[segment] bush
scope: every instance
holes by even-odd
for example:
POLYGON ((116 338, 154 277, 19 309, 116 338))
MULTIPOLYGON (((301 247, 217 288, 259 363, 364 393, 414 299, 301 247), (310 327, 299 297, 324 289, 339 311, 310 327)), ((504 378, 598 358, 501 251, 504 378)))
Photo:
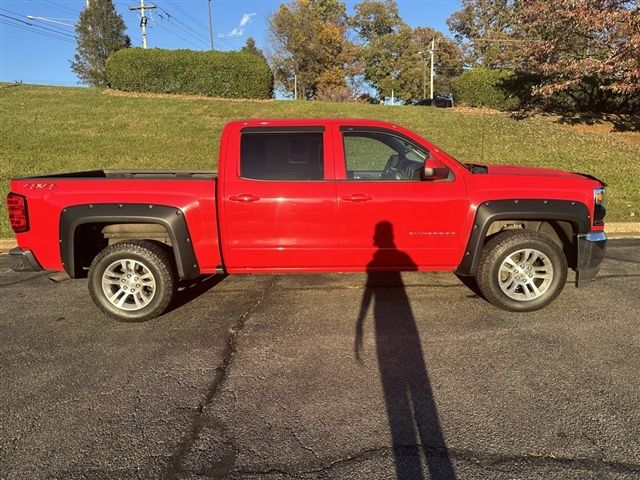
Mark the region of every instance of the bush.
POLYGON ((540 110, 557 113, 628 113, 632 114, 640 109, 640 93, 622 95, 606 90, 607 82, 594 77, 585 76, 581 82, 565 90, 556 92, 548 96, 537 95, 536 91, 539 86, 545 84, 546 78, 539 74, 525 71, 494 70, 484 67, 478 67, 463 74, 454 84, 453 90, 456 95, 456 101, 472 106, 484 106, 504 110, 540 110))
POLYGON ((507 110, 512 110, 518 107, 520 102, 517 96, 511 93, 507 87, 508 82, 513 79, 514 75, 512 71, 492 69, 485 67, 478 67, 464 72, 453 84, 453 88, 454 98, 456 103, 462 103, 471 106, 484 106, 496 109, 507 110))
POLYGON ((108 84, 111 88, 128 91, 189 94, 231 98, 251 98, 258 99, 271 98, 273 90, 273 75, 264 58, 247 52, 229 52, 128 48, 116 52, 109 57, 106 64, 108 84))

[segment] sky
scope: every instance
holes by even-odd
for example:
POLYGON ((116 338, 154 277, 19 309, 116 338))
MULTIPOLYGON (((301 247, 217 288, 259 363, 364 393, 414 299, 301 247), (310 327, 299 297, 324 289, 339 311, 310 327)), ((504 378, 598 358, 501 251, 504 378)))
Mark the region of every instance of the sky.
MULTIPOLYGON (((75 50, 74 30, 72 26, 77 22, 79 13, 86 4, 86 0, 0 0, 0 81, 7 82, 21 81, 29 83, 71 86, 78 85, 78 79, 69 67, 75 50), (41 18, 31 19, 27 16, 41 18)), ((149 48, 155 47, 172 49, 181 48, 208 50, 210 43, 208 24, 208 0, 145 0, 145 5, 152 4, 158 7, 148 12, 147 35, 149 48)), ((266 48, 267 20, 283 1, 279 0, 211 0, 213 22, 214 50, 233 50, 241 48, 248 37, 254 37, 259 48, 266 48)), ((460 8, 460 0, 398 0, 400 15, 411 27, 426 26, 432 27, 450 36, 446 22, 447 17, 460 8)), ((140 16, 137 12, 129 10, 128 6, 140 6, 140 0, 115 0, 114 4, 124 19, 133 46, 141 46, 140 16)), ((348 13, 352 13, 356 1, 348 0, 347 5, 348 13)))

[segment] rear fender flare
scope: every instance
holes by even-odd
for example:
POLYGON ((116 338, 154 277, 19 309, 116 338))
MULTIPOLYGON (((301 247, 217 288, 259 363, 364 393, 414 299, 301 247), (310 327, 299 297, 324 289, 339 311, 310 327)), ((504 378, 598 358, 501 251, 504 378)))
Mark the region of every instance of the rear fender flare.
POLYGON ((566 221, 572 224, 577 235, 590 232, 591 220, 587 206, 580 202, 560 200, 498 200, 484 202, 477 208, 468 243, 462 260, 455 272, 460 275, 476 275, 481 253, 485 242, 488 229, 493 222, 500 220, 538 220, 543 221, 547 220, 566 221))
POLYGON ((61 213, 59 224, 60 240, 60 255, 64 269, 71 278, 76 278, 77 274, 75 262, 75 232, 79 225, 93 223, 144 223, 161 225, 166 229, 170 236, 178 274, 181 279, 190 279, 199 276, 200 272, 183 210, 179 208, 163 205, 141 204, 83 204, 64 208, 61 213))

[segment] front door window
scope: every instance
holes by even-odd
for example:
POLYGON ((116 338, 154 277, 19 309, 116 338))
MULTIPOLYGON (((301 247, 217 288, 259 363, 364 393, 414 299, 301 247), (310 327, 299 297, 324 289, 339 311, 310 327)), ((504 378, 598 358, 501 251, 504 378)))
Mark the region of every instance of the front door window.
POLYGON ((420 181, 424 162, 428 157, 428 152, 420 148, 403 138, 385 133, 377 132, 343 132, 344 153, 348 180, 368 181, 376 180, 389 181, 404 181, 411 180, 420 181))

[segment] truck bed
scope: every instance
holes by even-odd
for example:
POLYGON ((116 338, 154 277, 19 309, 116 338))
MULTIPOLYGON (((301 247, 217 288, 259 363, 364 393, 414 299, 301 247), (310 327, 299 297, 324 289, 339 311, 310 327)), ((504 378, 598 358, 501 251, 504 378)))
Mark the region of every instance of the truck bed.
MULTIPOLYGON (((181 218, 183 231, 173 233, 181 236, 181 241, 188 239, 197 262, 192 262, 189 267, 196 263, 201 274, 215 273, 221 263, 218 241, 216 204, 215 200, 217 177, 216 171, 184 170, 93 170, 11 179, 10 191, 26 198, 30 223, 28 230, 17 234, 18 243, 22 248, 33 251, 39 264, 46 269, 62 271, 69 262, 62 259, 61 248, 63 244, 70 248, 75 244, 75 234, 59 233, 66 217, 73 223, 79 220, 72 217, 76 211, 82 211, 83 223, 92 217, 101 216, 94 223, 163 223, 167 227, 167 211, 181 218), (140 221, 144 217, 152 217, 157 220, 153 222, 140 221), (140 210, 140 205, 146 206, 143 214, 140 210), (113 217, 113 222, 107 221, 107 217, 113 217)), ((92 242, 88 240, 89 232, 83 232, 82 236, 88 244, 92 242)), ((82 265, 79 270, 68 271, 72 276, 88 265, 82 265)), ((79 242, 79 251, 86 251, 87 246, 79 242)))

